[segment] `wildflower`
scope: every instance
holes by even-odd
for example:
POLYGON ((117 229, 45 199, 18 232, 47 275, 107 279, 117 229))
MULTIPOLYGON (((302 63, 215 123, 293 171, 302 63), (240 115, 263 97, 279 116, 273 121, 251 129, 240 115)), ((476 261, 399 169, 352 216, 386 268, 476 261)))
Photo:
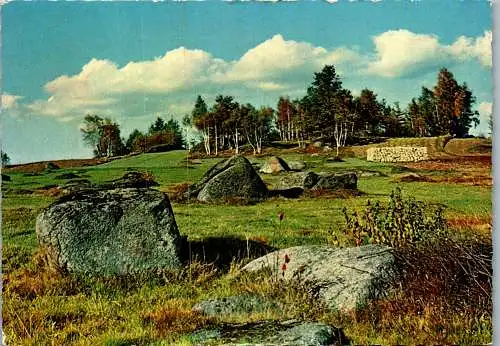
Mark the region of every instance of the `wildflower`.
POLYGON ((285 215, 283 211, 280 211, 278 215, 280 221, 281 223, 285 215))

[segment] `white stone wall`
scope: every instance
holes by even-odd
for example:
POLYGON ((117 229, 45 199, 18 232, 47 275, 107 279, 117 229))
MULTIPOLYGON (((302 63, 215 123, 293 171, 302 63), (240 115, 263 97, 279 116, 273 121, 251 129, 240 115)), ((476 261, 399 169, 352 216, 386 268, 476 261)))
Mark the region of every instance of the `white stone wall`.
POLYGON ((418 147, 400 146, 395 147, 375 147, 367 149, 367 161, 390 162, 413 162, 425 160, 429 160, 427 149, 427 147, 418 147))

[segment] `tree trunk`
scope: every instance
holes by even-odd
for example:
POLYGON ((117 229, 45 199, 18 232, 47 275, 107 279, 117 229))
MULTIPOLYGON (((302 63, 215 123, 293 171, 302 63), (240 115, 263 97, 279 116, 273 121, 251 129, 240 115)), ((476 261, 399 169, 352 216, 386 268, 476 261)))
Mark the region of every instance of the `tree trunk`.
POLYGON ((218 154, 218 137, 217 126, 215 123, 215 156, 219 155, 218 154))
POLYGON ((235 154, 239 154, 239 141, 238 134, 238 130, 236 127, 235 138, 235 154))

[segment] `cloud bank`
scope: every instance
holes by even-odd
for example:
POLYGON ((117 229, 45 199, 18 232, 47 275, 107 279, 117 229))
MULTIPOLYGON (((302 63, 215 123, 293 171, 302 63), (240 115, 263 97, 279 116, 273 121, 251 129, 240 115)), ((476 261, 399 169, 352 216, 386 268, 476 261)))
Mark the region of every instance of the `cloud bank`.
MULTIPOLYGON (((491 68, 491 31, 479 37, 458 37, 451 45, 442 44, 435 35, 413 33, 407 30, 391 30, 372 37, 374 50, 370 52, 360 52, 358 48, 348 47, 326 48, 309 43, 289 40, 278 34, 250 49, 237 60, 227 61, 202 50, 179 47, 151 60, 131 61, 122 66, 105 59, 90 59, 76 75, 62 75, 45 84, 44 89, 48 97, 29 103, 22 103, 21 97, 7 94, 2 95, 3 109, 10 109, 21 106, 29 114, 53 117, 61 121, 81 120, 86 113, 93 113, 118 119, 143 117, 156 114, 174 114, 181 116, 190 110, 198 93, 210 100, 220 93, 235 95, 241 102, 275 103, 279 95, 302 95, 313 77, 313 73, 318 71, 326 64, 334 64, 339 74, 349 70, 349 78, 364 80, 368 78, 399 78, 418 73, 425 73, 445 65, 467 61, 476 61, 485 68, 491 68)), ((383 96, 383 90, 376 91, 383 96)))

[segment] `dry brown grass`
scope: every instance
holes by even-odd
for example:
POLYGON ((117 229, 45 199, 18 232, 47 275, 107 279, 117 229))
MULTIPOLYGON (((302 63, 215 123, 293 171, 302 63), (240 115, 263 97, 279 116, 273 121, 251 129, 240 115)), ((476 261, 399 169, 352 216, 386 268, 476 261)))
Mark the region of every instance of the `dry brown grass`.
POLYGON ((143 318, 144 323, 149 324, 153 324, 156 335, 163 338, 177 334, 190 333, 214 324, 215 319, 204 315, 199 312, 184 308, 176 307, 163 307, 159 309, 145 314, 144 313, 143 318))
POLYGON ((402 166, 413 169, 422 170, 433 170, 440 171, 455 170, 459 169, 460 170, 475 169, 490 170, 492 166, 492 161, 491 156, 466 156, 462 157, 449 157, 432 160, 410 163, 401 164, 402 166))
POLYGON ((4 290, 7 294, 14 293, 21 298, 30 300, 34 299, 38 296, 47 295, 71 295, 75 294, 79 291, 77 283, 69 277, 61 274, 55 270, 50 268, 46 261, 46 249, 41 248, 33 255, 31 267, 27 267, 13 272, 4 273, 3 278, 4 290))

